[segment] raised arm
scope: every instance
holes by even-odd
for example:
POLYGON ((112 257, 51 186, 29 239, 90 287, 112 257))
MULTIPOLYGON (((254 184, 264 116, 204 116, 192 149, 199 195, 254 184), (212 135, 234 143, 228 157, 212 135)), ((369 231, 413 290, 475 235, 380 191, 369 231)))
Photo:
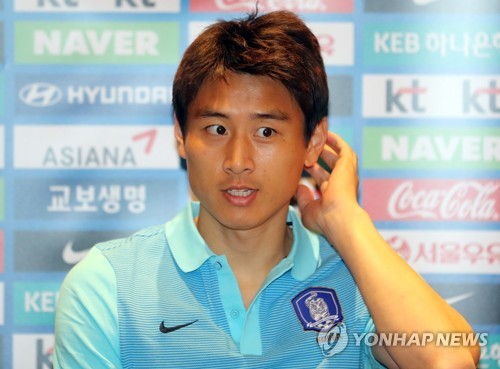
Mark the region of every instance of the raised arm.
MULTIPOLYGON (((369 216, 360 206, 357 201, 357 158, 352 149, 336 134, 329 132, 327 142, 321 157, 331 169, 331 173, 317 164, 307 170, 320 186, 321 197, 315 200, 311 191, 304 186, 298 186, 297 199, 304 224, 313 231, 323 234, 337 250, 350 270, 360 290, 374 321, 378 333, 398 333, 402 334, 450 332, 472 333, 472 329, 463 317, 440 297, 385 241, 377 231, 369 216)), ((433 340, 422 346, 373 346, 375 358, 389 368, 475 368, 479 359, 479 348, 475 346, 445 347, 436 345, 433 340)))

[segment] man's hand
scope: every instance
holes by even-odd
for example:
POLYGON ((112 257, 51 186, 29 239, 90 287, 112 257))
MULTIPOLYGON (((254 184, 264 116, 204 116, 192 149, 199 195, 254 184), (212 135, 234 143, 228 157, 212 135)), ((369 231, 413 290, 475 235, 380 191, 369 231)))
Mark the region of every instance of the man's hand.
POLYGON ((327 141, 322 153, 321 158, 331 171, 326 170, 318 163, 305 169, 312 177, 320 189, 321 194, 320 198, 315 199, 312 191, 304 185, 299 185, 296 196, 298 205, 302 216, 302 220, 304 225, 311 230, 325 235, 327 230, 326 223, 326 218, 334 212, 341 212, 347 209, 359 207, 357 200, 358 177, 357 174, 357 158, 355 153, 343 139, 338 135, 329 131, 327 141))
MULTIPOLYGON (((451 332, 472 333, 472 329, 462 316, 453 309, 391 248, 379 234, 369 216, 357 202, 357 190, 358 184, 356 156, 350 147, 337 135, 329 132, 321 157, 327 166, 331 169, 331 173, 318 164, 306 169, 320 187, 320 197, 315 199, 313 193, 305 186, 299 186, 297 193, 297 200, 304 225, 311 230, 324 235, 340 255, 353 276, 379 333, 451 332), (422 310, 427 312, 426 319, 421 319, 422 310)), ((429 344, 424 347, 414 346, 384 346, 374 352, 378 360, 389 368, 473 368, 479 359, 479 346, 443 347, 429 344)))

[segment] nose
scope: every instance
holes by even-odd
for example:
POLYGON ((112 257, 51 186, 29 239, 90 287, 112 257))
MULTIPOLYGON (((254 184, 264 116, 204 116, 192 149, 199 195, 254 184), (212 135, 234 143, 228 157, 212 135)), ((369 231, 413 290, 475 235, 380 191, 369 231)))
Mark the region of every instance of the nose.
POLYGON ((228 173, 233 174, 240 174, 253 172, 254 167, 253 154, 254 150, 253 146, 248 138, 243 136, 233 136, 227 143, 225 150, 224 170, 228 173))

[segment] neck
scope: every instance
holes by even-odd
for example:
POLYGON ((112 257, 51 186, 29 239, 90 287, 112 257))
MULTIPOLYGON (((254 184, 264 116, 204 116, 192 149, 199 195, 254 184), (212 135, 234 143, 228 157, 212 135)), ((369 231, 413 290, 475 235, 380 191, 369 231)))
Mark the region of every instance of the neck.
POLYGON ((218 255, 225 255, 237 280, 246 306, 250 303, 269 273, 290 251, 293 241, 293 235, 291 230, 286 224, 287 213, 277 215, 260 226, 251 229, 237 230, 228 228, 206 213, 204 209, 200 207, 200 213, 196 221, 197 227, 202 237, 214 253, 218 255))
POLYGON ((243 230, 236 230, 225 227, 212 218, 204 216, 202 208, 196 222, 197 227, 201 235, 207 244, 215 254, 220 255, 224 254, 228 260, 233 269, 251 269, 256 270, 251 265, 257 265, 259 270, 264 265, 270 265, 269 271, 282 259, 287 256, 291 248, 293 240, 292 232, 286 224, 286 215, 253 229, 243 230))

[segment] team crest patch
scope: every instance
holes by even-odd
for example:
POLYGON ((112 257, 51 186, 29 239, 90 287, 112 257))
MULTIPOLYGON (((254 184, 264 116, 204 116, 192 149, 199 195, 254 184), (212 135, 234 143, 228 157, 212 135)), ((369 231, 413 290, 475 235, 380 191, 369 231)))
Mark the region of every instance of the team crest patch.
POLYGON ((335 290, 329 288, 317 287, 312 287, 303 291, 292 299, 292 304, 296 314, 304 330, 310 330, 319 332, 317 340, 324 356, 331 356, 345 349, 348 341, 348 337, 346 327, 343 321, 342 309, 335 290))

